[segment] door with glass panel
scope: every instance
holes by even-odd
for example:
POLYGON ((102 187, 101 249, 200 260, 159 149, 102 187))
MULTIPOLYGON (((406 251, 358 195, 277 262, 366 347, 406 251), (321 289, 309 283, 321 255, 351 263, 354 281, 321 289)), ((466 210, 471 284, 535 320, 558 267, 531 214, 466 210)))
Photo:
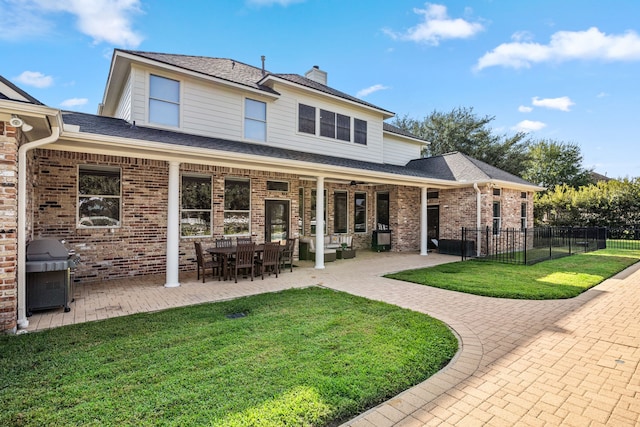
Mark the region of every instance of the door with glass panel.
POLYGON ((290 204, 288 200, 265 200, 265 241, 267 242, 286 241, 289 235, 289 221, 290 204))

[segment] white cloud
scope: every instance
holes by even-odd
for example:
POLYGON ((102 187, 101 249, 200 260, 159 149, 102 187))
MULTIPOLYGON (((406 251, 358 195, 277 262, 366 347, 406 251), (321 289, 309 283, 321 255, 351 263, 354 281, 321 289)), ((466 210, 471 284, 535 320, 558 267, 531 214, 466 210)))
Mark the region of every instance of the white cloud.
POLYGON ((6 28, 10 28, 9 35, 3 34, 0 37, 9 40, 18 40, 25 38, 42 37, 51 31, 55 24, 56 18, 48 15, 52 13, 68 13, 76 17, 78 30, 92 38, 95 45, 103 42, 126 47, 137 47, 143 39, 141 35, 132 29, 132 17, 136 14, 142 13, 140 6, 140 0, 44 0, 0 0, 0 4, 5 9, 0 16, 0 33, 4 33, 6 28))
POLYGON ((530 132, 540 130, 545 127, 547 127, 545 123, 539 121, 523 120, 511 129, 521 132, 529 133, 530 132))
POLYGON ((398 33, 388 29, 382 30, 388 35, 394 39, 399 40, 406 40, 438 46, 441 40, 450 39, 463 39, 472 37, 479 32, 484 30, 483 24, 471 22, 460 18, 454 19, 448 18, 446 6, 442 5, 426 3, 424 9, 414 8, 413 12, 424 17, 424 21, 402 33, 398 33))
POLYGON ((541 99, 537 97, 532 98, 532 105, 539 107, 541 107, 569 112, 571 106, 576 105, 569 97, 565 96, 564 97, 554 98, 549 98, 541 99))
POLYGON ((640 60, 640 38, 636 32, 632 31, 617 35, 608 35, 600 31, 595 26, 585 31, 559 31, 552 35, 549 44, 543 45, 538 43, 518 41, 519 37, 515 37, 517 41, 500 45, 480 58, 474 69, 479 70, 493 66, 499 66, 515 68, 530 68, 532 64, 555 61, 560 62, 572 60, 632 61, 640 60))
POLYGON ((528 113, 534 110, 532 109, 534 108, 527 106, 519 106, 518 109, 518 111, 524 113, 528 113))
POLYGON ((38 88, 45 88, 51 86, 53 83, 53 77, 45 75, 40 72, 28 71, 24 71, 18 76, 13 79, 15 81, 21 83, 25 85, 32 86, 38 88))
POLYGON ((377 84, 361 90, 357 92, 356 96, 359 98, 365 97, 377 91, 389 89, 389 87, 379 84, 377 84))
POLYGON ((72 107, 79 106, 87 104, 88 100, 87 98, 72 98, 64 101, 60 103, 60 106, 65 107, 72 107))
POLYGON ((598 93, 596 97, 599 98, 604 98, 610 96, 610 94, 605 92, 602 92, 598 93))

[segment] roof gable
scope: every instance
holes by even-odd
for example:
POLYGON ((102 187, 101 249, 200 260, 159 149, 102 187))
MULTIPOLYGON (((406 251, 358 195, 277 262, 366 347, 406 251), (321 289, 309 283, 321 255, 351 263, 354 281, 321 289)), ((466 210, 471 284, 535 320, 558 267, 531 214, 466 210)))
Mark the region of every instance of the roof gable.
POLYGON ((26 92, 21 89, 7 79, 0 75, 0 99, 8 100, 32 104, 37 105, 45 105, 39 101, 26 92))

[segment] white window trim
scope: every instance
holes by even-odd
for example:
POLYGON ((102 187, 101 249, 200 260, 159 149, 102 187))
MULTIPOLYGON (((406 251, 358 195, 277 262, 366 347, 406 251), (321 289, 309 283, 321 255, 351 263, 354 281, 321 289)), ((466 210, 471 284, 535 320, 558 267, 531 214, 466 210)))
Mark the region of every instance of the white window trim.
MULTIPOLYGON (((182 128, 183 118, 183 112, 182 103, 184 99, 184 81, 173 76, 163 75, 162 73, 148 72, 146 78, 146 97, 145 101, 146 119, 148 124, 154 127, 174 130, 182 128), (150 100, 152 99, 150 94, 151 82, 151 75, 171 80, 177 81, 179 84, 179 92, 180 102, 177 103, 178 107, 178 127, 151 121, 150 112, 150 100)), ((161 101, 172 103, 173 102, 162 100, 161 101)))
POLYGON ((183 178, 186 177, 203 178, 207 178, 210 180, 211 194, 211 203, 209 211, 210 213, 210 225, 209 223, 210 234, 206 235, 202 235, 186 236, 182 234, 182 228, 180 228, 180 238, 188 239, 192 238, 196 238, 209 237, 213 236, 214 223, 213 196, 213 191, 214 185, 213 178, 211 175, 192 173, 183 173, 180 178, 180 220, 182 220, 182 212, 202 212, 207 210, 201 209, 184 209, 182 205, 182 198, 183 178))
POLYGON ((244 119, 242 124, 243 128, 243 134, 245 139, 250 141, 254 141, 265 142, 268 140, 268 107, 267 102, 252 98, 246 97, 245 96, 243 105, 244 109, 243 115, 244 119), (255 118, 248 117, 246 113, 246 108, 247 100, 264 104, 265 112, 265 119, 263 120, 255 118), (247 137, 246 132, 246 123, 248 120, 251 121, 264 124, 264 139, 256 139, 247 137))
POLYGON ((363 191, 357 191, 355 192, 354 193, 353 199, 354 207, 354 230, 353 230, 355 234, 360 234, 367 233, 368 231, 368 216, 369 212, 368 205, 368 193, 363 191), (355 203, 355 199, 357 194, 364 194, 365 198, 364 210, 365 214, 364 223, 365 227, 364 231, 356 231, 355 228, 355 216, 356 210, 355 203))
POLYGON ((87 164, 77 165, 76 176, 77 181, 76 192, 76 229, 104 229, 121 228, 123 224, 123 205, 122 200, 123 196, 122 187, 123 183, 122 176, 122 168, 118 166, 97 165, 87 164), (120 218, 118 218, 119 223, 118 225, 98 226, 84 226, 80 224, 80 197, 97 197, 118 198, 119 214, 120 218), (114 172, 117 171, 120 178, 119 196, 113 196, 80 194, 80 182, 79 184, 80 170, 83 168, 108 171, 114 172))
POLYGON ((251 178, 247 177, 225 176, 223 186, 223 235, 231 237, 243 237, 252 235, 252 196, 251 198, 252 193, 251 178), (239 210, 228 210, 225 208, 226 188, 226 184, 227 180, 241 181, 245 181, 249 183, 249 211, 239 210), (248 228, 248 232, 245 234, 224 234, 224 221, 226 212, 248 212, 249 216, 248 228))

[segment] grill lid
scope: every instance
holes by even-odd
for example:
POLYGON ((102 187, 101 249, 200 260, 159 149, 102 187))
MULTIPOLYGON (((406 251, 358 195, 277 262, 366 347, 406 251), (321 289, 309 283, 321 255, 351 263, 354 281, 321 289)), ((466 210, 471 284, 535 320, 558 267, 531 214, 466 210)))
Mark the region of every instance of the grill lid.
POLYGON ((69 258, 69 253, 66 247, 59 241, 55 239, 38 239, 30 242, 27 247, 26 255, 28 261, 38 261, 61 260, 65 260, 69 258))

